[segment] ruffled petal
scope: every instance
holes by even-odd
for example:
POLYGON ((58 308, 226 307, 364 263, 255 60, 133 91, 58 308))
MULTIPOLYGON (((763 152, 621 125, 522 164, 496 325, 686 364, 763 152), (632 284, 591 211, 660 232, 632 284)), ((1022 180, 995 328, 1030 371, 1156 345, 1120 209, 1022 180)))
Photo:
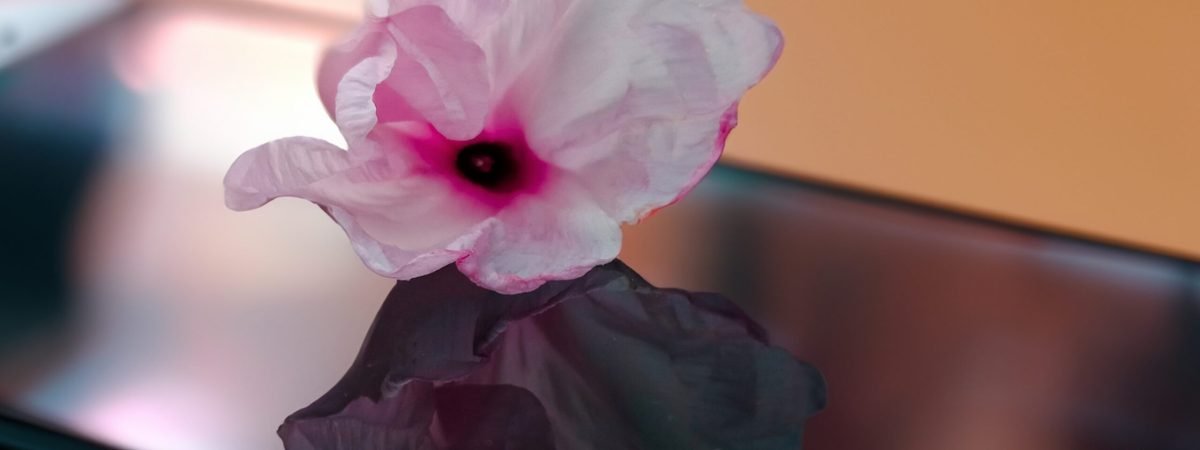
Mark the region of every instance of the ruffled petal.
MULTIPOLYGON (((376 86, 388 76, 395 59, 395 45, 377 20, 371 21, 356 29, 348 36, 328 49, 321 60, 316 77, 318 94, 330 117, 337 121, 337 101, 343 81, 351 70, 369 60, 378 60, 375 64, 381 70, 371 71, 363 69, 356 81, 370 89, 372 96, 376 86)), ((355 100, 365 108, 370 108, 370 117, 374 118, 375 105, 369 96, 355 100)))
MULTIPOLYGON (((391 222, 368 213, 356 216, 351 212, 339 207, 327 207, 328 212, 345 231, 350 239, 352 248, 368 268, 383 276, 404 281, 429 274, 463 257, 467 252, 456 249, 470 246, 479 235, 478 226, 470 226, 470 216, 463 217, 461 224, 442 219, 440 215, 424 216, 417 214, 410 215, 407 221, 391 222), (437 243, 415 247, 389 242, 386 236, 396 236, 410 243, 415 238, 437 243), (416 229, 415 234, 408 235, 401 231, 410 228, 416 229), (369 231, 363 222, 377 231, 381 238, 369 231)), ((396 203, 397 208, 404 208, 404 203, 396 203)))
MULTIPOLYGON (((390 76, 395 65, 397 52, 396 46, 390 39, 382 38, 383 33, 375 33, 369 39, 379 39, 377 45, 377 54, 364 59, 345 73, 337 84, 337 92, 334 101, 334 113, 335 121, 352 149, 362 149, 358 153, 368 154, 368 150, 374 150, 365 140, 381 120, 376 103, 378 85, 390 76)), ((395 104, 387 104, 386 117, 417 117, 416 112, 402 102, 395 104)))
POLYGON ((479 37, 487 33, 492 25, 507 11, 513 0, 369 0, 367 9, 369 14, 375 17, 384 17, 419 6, 435 6, 440 8, 457 24, 460 29, 478 41, 479 37))
POLYGON ((665 41, 652 50, 675 79, 679 78, 699 62, 699 55, 678 58, 675 54, 679 49, 702 46, 715 84, 717 109, 724 109, 741 98, 747 90, 763 79, 779 59, 783 48, 783 35, 773 22, 748 10, 741 0, 675 0, 656 2, 635 25, 640 37, 651 40, 660 39, 665 41), (694 4, 690 8, 683 4, 694 4))
POLYGON ((235 161, 224 178, 226 206, 238 212, 257 208, 278 197, 289 196, 308 198, 322 196, 317 183, 349 170, 354 166, 347 152, 323 140, 304 137, 294 137, 274 141, 246 152, 235 161))
POLYGON ((602 141, 597 146, 613 146, 616 150, 600 149, 611 153, 610 157, 588 162, 572 169, 575 179, 595 195, 596 201, 615 219, 623 223, 634 223, 650 215, 656 210, 678 201, 699 183, 717 161, 726 138, 736 124, 737 105, 720 114, 705 114, 678 121, 648 121, 621 130, 611 136, 613 143, 602 141))
POLYGON ((450 139, 467 140, 478 134, 489 111, 490 80, 484 51, 449 18, 440 6, 418 5, 397 10, 385 17, 371 17, 348 38, 328 51, 318 71, 318 87, 321 99, 353 146, 377 123, 416 121, 431 124, 450 139))
POLYGON ((308 138, 290 138, 273 142, 247 152, 236 161, 226 176, 226 203, 233 210, 253 209, 275 198, 286 196, 303 198, 323 206, 347 233, 356 252, 368 267, 385 276, 400 279, 408 279, 427 274, 455 261, 466 253, 460 249, 470 246, 493 211, 462 196, 448 180, 415 172, 384 159, 356 161, 346 152, 326 142, 308 138))
MULTIPOLYGON (((655 136, 680 123, 671 141, 695 143, 654 149, 657 155, 635 159, 628 164, 651 164, 635 172, 704 174, 721 153, 730 121, 739 98, 766 74, 778 58, 783 38, 772 23, 748 11, 740 1, 639 0, 624 2, 578 2, 562 19, 552 45, 522 74, 508 96, 508 102, 525 127, 530 144, 544 159, 581 177, 601 176, 582 169, 607 159, 628 158, 628 145, 641 135, 656 128, 655 136)), ((637 196, 637 203, 628 204, 613 198, 631 196, 621 190, 595 190, 591 193, 609 206, 610 212, 624 222, 638 221, 648 212, 671 203, 696 183, 691 177, 670 176, 651 187, 654 192, 637 196)), ((598 188, 606 183, 593 181, 584 184, 598 188)), ((642 184, 626 186, 627 190, 640 189, 642 184)))
POLYGON ((825 387, 819 372, 766 342, 764 331, 728 300, 715 295, 654 288, 620 262, 596 268, 579 280, 552 282, 529 294, 504 296, 479 288, 451 268, 411 281, 398 283, 382 307, 357 358, 345 376, 323 397, 289 417, 278 431, 288 449, 332 448, 379 449, 593 449, 662 448, 799 449, 804 420, 825 406, 825 387))
POLYGON ((547 47, 521 76, 509 98, 529 131, 531 143, 551 156, 578 139, 596 138, 588 134, 616 129, 623 123, 646 118, 659 119, 684 118, 695 114, 725 111, 773 67, 782 49, 782 35, 770 21, 747 10, 740 1, 698 2, 691 0, 633 0, 621 2, 576 2, 554 27, 547 47))
POLYGON ((478 39, 488 56, 489 70, 493 79, 493 102, 504 102, 509 90, 526 69, 554 46, 554 40, 565 31, 557 28, 563 25, 562 20, 575 2, 571 0, 508 0, 506 6, 488 26, 479 29, 478 39))
POLYGON ((396 173, 392 167, 380 162, 375 162, 327 183, 331 186, 327 195, 309 199, 325 207, 331 216, 346 232, 356 253, 371 270, 386 277, 405 280, 428 274, 467 255, 464 249, 472 246, 493 213, 489 208, 471 201, 455 189, 454 185, 439 177, 410 172, 396 173))
POLYGON ((547 48, 551 46, 562 17, 576 0, 371 0, 369 9, 376 17, 383 17, 416 7, 430 5, 441 8, 458 27, 483 49, 486 56, 493 87, 491 101, 497 101, 521 72, 547 48))
POLYGON ((583 191, 569 180, 560 179, 551 181, 535 195, 523 195, 515 199, 492 219, 471 247, 468 256, 458 262, 459 268, 476 283, 497 292, 510 294, 531 291, 549 280, 571 279, 581 276, 593 267, 614 260, 619 253, 621 242, 621 231, 619 225, 583 191))
POLYGON ((381 85, 375 100, 383 121, 421 120, 431 124, 448 139, 467 140, 479 135, 489 111, 490 80, 487 72, 486 59, 482 49, 460 30, 441 8, 434 6, 417 6, 388 17, 384 25, 398 47, 398 56, 389 77, 381 85), (393 111, 411 111, 418 113, 419 117, 408 118, 393 111))

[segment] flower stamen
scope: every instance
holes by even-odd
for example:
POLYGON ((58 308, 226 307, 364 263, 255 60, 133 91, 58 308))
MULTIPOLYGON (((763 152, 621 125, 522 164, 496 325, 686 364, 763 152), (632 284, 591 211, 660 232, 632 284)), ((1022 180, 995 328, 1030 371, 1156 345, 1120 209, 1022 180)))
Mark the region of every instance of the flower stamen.
POLYGON ((476 185, 490 189, 497 189, 511 185, 517 178, 518 167, 513 157, 511 148, 505 144, 493 142, 481 142, 468 145, 460 150, 456 158, 456 168, 461 176, 476 185))

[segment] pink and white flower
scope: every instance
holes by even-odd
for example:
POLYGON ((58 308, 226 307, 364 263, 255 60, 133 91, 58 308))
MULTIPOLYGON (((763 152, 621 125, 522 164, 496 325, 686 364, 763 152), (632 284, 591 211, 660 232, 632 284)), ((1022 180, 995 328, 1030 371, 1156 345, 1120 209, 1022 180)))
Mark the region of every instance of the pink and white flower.
POLYGON ((227 205, 234 210, 254 209, 280 196, 300 197, 321 205, 345 230, 359 256, 374 272, 406 281, 453 263, 476 284, 501 293, 527 292, 550 280, 576 278, 618 256, 622 223, 634 223, 681 198, 708 172, 723 150, 725 139, 736 123, 736 106, 742 95, 768 72, 779 56, 783 39, 774 24, 746 9, 739 0, 372 0, 368 20, 328 53, 317 74, 321 98, 347 140, 348 152, 321 140, 299 137, 281 139, 248 151, 234 163, 225 180, 227 205))

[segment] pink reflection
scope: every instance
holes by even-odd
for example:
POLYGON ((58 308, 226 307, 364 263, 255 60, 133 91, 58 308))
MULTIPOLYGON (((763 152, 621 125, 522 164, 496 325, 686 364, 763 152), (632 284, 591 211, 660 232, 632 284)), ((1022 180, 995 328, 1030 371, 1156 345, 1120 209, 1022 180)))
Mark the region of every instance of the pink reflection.
POLYGON ((137 123, 123 130, 113 163, 92 187, 79 220, 76 273, 83 296, 76 348, 59 348, 43 365, 58 372, 21 386, 30 388, 13 398, 23 409, 122 447, 249 450, 278 447, 274 430, 281 419, 336 379, 350 359, 389 283, 362 270, 335 224, 313 219, 311 205, 286 201, 265 212, 239 216, 224 208, 221 177, 241 149, 281 135, 314 135, 337 141, 341 137, 315 97, 312 71, 326 42, 342 32, 337 23, 271 14, 233 4, 212 6, 151 2, 110 26, 109 54, 122 81, 142 94, 137 123))
POLYGON ((219 448, 229 448, 230 443, 219 434, 210 432, 222 426, 222 417, 227 415, 219 405, 213 404, 210 396, 189 385, 156 384, 150 383, 141 383, 100 399, 78 412, 74 423, 79 429, 103 441, 115 443, 132 448, 154 449, 207 450, 219 448))

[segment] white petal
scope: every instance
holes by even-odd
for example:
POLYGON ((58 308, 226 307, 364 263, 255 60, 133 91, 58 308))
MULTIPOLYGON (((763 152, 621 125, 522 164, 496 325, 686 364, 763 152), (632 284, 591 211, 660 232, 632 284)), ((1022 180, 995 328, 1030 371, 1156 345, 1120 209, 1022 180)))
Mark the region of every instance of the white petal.
POLYGON ((593 267, 614 260, 620 250, 621 234, 619 224, 589 198, 587 193, 574 186, 567 180, 556 180, 538 196, 523 196, 507 207, 483 229, 482 233, 470 248, 470 255, 459 261, 459 269, 479 285, 500 293, 511 294, 531 291, 550 280, 572 279, 581 276, 593 267))
POLYGON ((630 127, 616 134, 620 138, 613 144, 604 142, 599 145, 613 145, 611 157, 600 159, 574 169, 575 179, 591 192, 600 204, 612 217, 623 223, 636 223, 658 209, 678 201, 696 185, 718 160, 726 137, 736 121, 736 108, 731 108, 727 113, 703 115, 683 120, 665 120, 645 123, 640 126, 630 127))
POLYGON ((377 48, 377 54, 365 59, 347 71, 337 85, 337 92, 335 97, 334 118, 352 150, 362 144, 366 138, 378 123, 377 107, 374 99, 378 86, 392 73, 396 58, 396 47, 390 39, 381 39, 377 48))
MULTIPOLYGON (((330 116, 336 120, 336 107, 339 87, 349 71, 370 58, 385 57, 388 71, 395 56, 394 44, 389 46, 391 39, 382 28, 380 21, 369 21, 362 26, 357 28, 347 37, 334 45, 325 52, 317 71, 317 89, 322 102, 330 116)), ((383 72, 373 83, 369 83, 372 87, 386 78, 388 72, 383 72)))
POLYGON ((460 250, 470 245, 483 223, 494 211, 457 191, 454 185, 441 177, 423 175, 393 165, 386 159, 354 161, 348 153, 320 140, 305 138, 290 138, 273 142, 247 152, 235 162, 226 177, 226 202, 231 209, 242 210, 255 208, 277 197, 287 196, 303 198, 325 207, 348 234, 356 251, 369 267, 386 276, 405 279, 426 274, 454 261, 465 253, 460 250))
POLYGON ((390 174, 378 181, 373 181, 373 176, 356 173, 354 177, 336 178, 323 183, 324 198, 315 201, 328 207, 331 215, 346 231, 357 253, 371 269, 385 276, 401 279, 424 275, 454 261, 465 254, 461 250, 472 243, 485 222, 495 212, 487 206, 477 203, 440 177, 432 177, 409 172, 401 174, 390 174))
POLYGON ((226 190, 226 204, 231 209, 241 211, 257 208, 277 197, 285 196, 308 197, 316 194, 312 189, 313 184, 336 175, 353 167, 347 152, 327 142, 318 139, 302 137, 294 137, 274 141, 246 152, 235 161, 227 173, 224 182, 226 190))
POLYGON ((419 117, 395 117, 387 120, 419 120, 432 124, 447 138, 455 140, 468 140, 478 135, 489 112, 490 83, 486 66, 486 58, 481 48, 460 30, 441 8, 433 6, 418 6, 386 18, 386 27, 396 44, 398 55, 389 77, 380 86, 381 91, 389 91, 395 94, 386 104, 377 96, 377 106, 382 117, 388 108, 416 111, 419 117))
POLYGON ((407 280, 429 274, 461 258, 466 252, 459 250, 451 250, 443 247, 460 247, 469 246, 478 235, 477 227, 468 229, 465 233, 443 246, 416 250, 407 249, 379 240, 360 225, 356 217, 340 208, 329 208, 330 214, 345 230, 356 253, 368 268, 383 276, 396 279, 407 280))
POLYGON ((402 11, 420 6, 431 5, 443 9, 450 18, 465 32, 473 36, 486 32, 488 27, 496 21, 509 6, 512 0, 370 0, 368 10, 373 17, 383 18, 402 11))
POLYGON ((623 222, 632 222, 678 199, 702 177, 721 154, 740 97, 775 65, 783 41, 776 26, 749 11, 738 0, 632 0, 623 2, 579 2, 569 12, 556 29, 561 34, 550 49, 522 75, 510 94, 511 103, 525 128, 531 147, 550 163, 573 173, 609 212, 623 222))
POLYGON ((318 71, 318 87, 324 104, 339 124, 353 150, 376 123, 397 122, 431 123, 444 135, 455 140, 467 140, 478 134, 489 111, 490 81, 484 52, 438 5, 392 5, 386 17, 371 17, 348 38, 328 51, 318 71))

